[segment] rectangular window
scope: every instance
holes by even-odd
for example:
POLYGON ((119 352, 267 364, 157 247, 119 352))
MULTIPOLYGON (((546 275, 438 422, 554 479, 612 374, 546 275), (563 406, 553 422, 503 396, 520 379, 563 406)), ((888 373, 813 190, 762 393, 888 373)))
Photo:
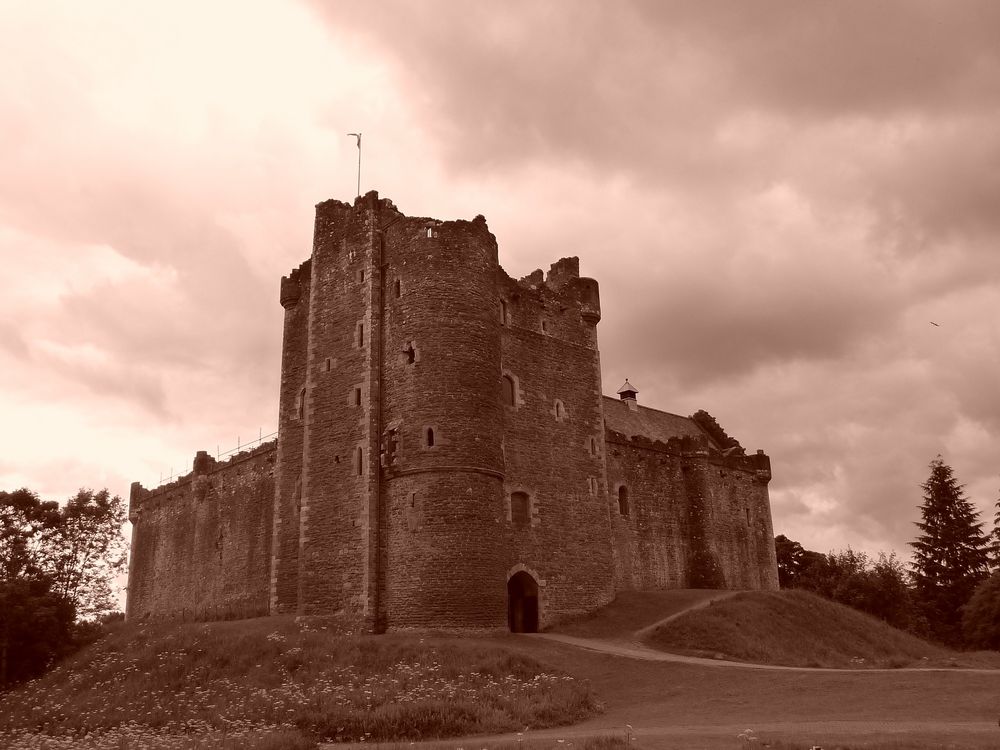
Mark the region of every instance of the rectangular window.
POLYGON ((524 528, 530 525, 531 517, 531 509, 530 498, 525 492, 515 492, 510 495, 511 518, 512 525, 517 528, 524 528))

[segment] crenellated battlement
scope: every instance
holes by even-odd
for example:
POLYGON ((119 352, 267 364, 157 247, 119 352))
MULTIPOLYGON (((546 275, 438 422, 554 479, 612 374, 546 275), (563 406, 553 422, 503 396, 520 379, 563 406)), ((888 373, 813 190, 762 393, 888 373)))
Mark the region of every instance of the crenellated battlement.
POLYGON ((279 298, 281 306, 287 309, 298 304, 304 291, 309 287, 311 271, 311 259, 308 259, 291 271, 289 275, 281 277, 279 298))
POLYGON ((277 439, 260 444, 252 449, 241 451, 222 461, 218 460, 205 451, 198 451, 193 460, 192 471, 169 482, 147 490, 140 482, 133 482, 130 487, 129 510, 129 521, 136 520, 144 507, 148 507, 152 503, 167 502, 178 498, 191 489, 192 483, 201 477, 212 477, 217 474, 238 471, 243 464, 276 452, 277 439))
POLYGON ((665 441, 641 435, 628 435, 608 428, 606 432, 606 441, 611 444, 626 446, 679 459, 701 458, 711 465, 733 471, 745 472, 753 475, 756 481, 767 483, 771 478, 770 458, 761 449, 751 456, 741 452, 733 452, 731 448, 720 450, 705 437, 688 435, 672 437, 665 441))

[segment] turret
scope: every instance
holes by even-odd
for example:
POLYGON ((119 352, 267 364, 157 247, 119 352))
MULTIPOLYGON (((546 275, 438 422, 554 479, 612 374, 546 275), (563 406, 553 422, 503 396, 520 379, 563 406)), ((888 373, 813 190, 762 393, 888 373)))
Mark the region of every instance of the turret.
POLYGON ((622 401, 625 402, 629 409, 634 411, 638 409, 637 398, 638 391, 626 378, 625 383, 616 391, 622 401))

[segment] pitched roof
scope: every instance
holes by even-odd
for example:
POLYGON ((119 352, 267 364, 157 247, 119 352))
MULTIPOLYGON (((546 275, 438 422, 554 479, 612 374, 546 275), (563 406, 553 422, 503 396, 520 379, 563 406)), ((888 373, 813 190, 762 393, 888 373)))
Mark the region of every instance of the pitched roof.
POLYGON ((706 438, 712 446, 715 442, 690 418, 642 406, 632 410, 623 400, 603 395, 603 403, 605 423, 607 428, 630 437, 640 435, 655 440, 666 442, 672 437, 692 436, 706 438))
POLYGON ((615 392, 620 395, 624 393, 628 393, 637 394, 638 390, 626 378, 625 383, 615 392))

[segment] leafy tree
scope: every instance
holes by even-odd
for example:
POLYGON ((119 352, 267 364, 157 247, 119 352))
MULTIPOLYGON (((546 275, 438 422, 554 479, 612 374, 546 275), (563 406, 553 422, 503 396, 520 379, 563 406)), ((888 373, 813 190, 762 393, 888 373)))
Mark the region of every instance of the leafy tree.
POLYGON ((39 676, 57 659, 73 650, 75 610, 71 602, 51 591, 51 579, 43 574, 23 577, 0 584, 0 691, 8 685, 39 676))
POLYGON ((13 492, 0 492, 0 686, 37 676, 54 661, 93 635, 93 629, 74 624, 77 617, 99 618, 113 608, 111 580, 125 563, 125 543, 120 533, 125 517, 124 505, 119 497, 110 497, 107 491, 81 490, 61 508, 54 502, 43 502, 32 491, 21 489, 13 492))
POLYGON ((924 501, 920 507, 922 520, 916 523, 921 533, 911 545, 914 549, 913 576, 917 605, 929 624, 931 636, 951 645, 960 645, 962 638, 960 608, 968 601, 976 588, 988 575, 989 541, 978 518, 978 513, 966 497, 951 468, 939 456, 930 463, 931 475, 923 485, 924 501))
POLYGON ((789 539, 783 535, 777 535, 775 539, 775 550, 776 554, 779 584, 782 589, 793 587, 802 569, 805 551, 799 542, 789 539))
POLYGON ((43 568, 43 550, 61 521, 58 504, 54 502, 42 502, 35 493, 23 488, 12 492, 0 492, 0 582, 10 581, 22 576, 36 576, 43 568))
POLYGON ((1000 650, 1000 570, 979 585, 970 600, 963 608, 962 629, 966 644, 976 648, 1000 650))
POLYGON ((61 508, 61 522, 52 540, 47 556, 47 564, 54 580, 54 591, 73 602, 80 617, 90 619, 109 613, 115 606, 111 583, 124 566, 127 558, 127 547, 121 531, 127 516, 123 501, 117 496, 110 496, 106 489, 96 492, 86 489, 82 489, 61 508))
POLYGON ((61 521, 58 505, 53 502, 44 502, 26 488, 12 492, 0 492, 0 688, 14 681, 32 677, 44 670, 67 640, 75 615, 72 604, 52 592, 52 579, 45 570, 44 553, 61 521))

